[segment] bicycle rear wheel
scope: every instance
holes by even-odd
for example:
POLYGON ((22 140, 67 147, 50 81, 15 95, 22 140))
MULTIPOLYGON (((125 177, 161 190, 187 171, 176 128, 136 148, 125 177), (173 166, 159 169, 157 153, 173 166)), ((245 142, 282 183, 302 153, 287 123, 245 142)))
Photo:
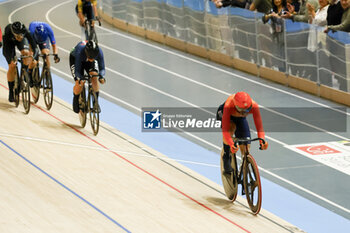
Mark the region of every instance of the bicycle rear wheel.
POLYGON ((81 92, 79 96, 79 106, 80 110, 79 115, 79 119, 82 127, 84 128, 86 124, 87 113, 88 109, 87 109, 86 92, 85 86, 84 84, 81 92))
POLYGON ((237 196, 238 189, 237 178, 235 168, 236 168, 235 163, 236 159, 232 156, 235 156, 231 154, 232 158, 232 160, 231 165, 234 170, 234 172, 229 173, 225 173, 224 170, 222 157, 224 152, 224 151, 222 148, 220 160, 221 174, 222 181, 225 193, 228 199, 235 201, 235 200, 237 196))
POLYGON ((47 110, 50 110, 52 106, 53 100, 53 86, 51 72, 47 68, 42 72, 44 72, 43 81, 43 89, 44 99, 47 110))
POLYGON ((99 111, 98 100, 96 94, 91 87, 90 89, 89 87, 88 102, 88 110, 90 114, 90 121, 91 125, 94 135, 97 135, 99 130, 99 111))
POLYGON ((247 201, 251 210, 255 215, 258 214, 261 208, 262 200, 262 193, 260 177, 257 165, 255 159, 249 154, 246 159, 245 164, 243 168, 243 184, 247 201))
POLYGON ((98 43, 97 36, 96 32, 95 32, 94 28, 91 28, 90 33, 90 38, 89 39, 93 41, 95 41, 95 43, 98 43))
POLYGON ((25 112, 25 114, 28 114, 30 110, 30 91, 29 80, 29 76, 26 70, 23 70, 22 73, 21 81, 22 97, 23 105, 25 112))

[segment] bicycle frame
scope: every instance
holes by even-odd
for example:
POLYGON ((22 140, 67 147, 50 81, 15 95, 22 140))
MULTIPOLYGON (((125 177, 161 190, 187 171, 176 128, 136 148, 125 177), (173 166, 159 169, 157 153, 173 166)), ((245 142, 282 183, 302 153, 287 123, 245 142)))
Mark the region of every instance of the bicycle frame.
POLYGON ((85 27, 85 36, 87 41, 92 40, 96 42, 97 44, 98 42, 97 37, 94 27, 92 26, 93 22, 93 21, 97 21, 99 22, 99 26, 101 26, 101 23, 99 19, 98 20, 96 19, 86 19, 84 23, 85 27))
POLYGON ((43 65, 42 70, 40 75, 39 62, 39 60, 36 66, 35 77, 36 75, 37 79, 35 85, 34 85, 38 94, 37 98, 35 99, 35 103, 39 100, 40 92, 39 94, 40 86, 42 83, 43 92, 44 96, 45 104, 48 110, 52 107, 53 97, 53 90, 52 79, 49 67, 48 67, 46 58, 49 56, 54 56, 54 54, 43 54, 39 55, 43 60, 43 65))
POLYGON ((92 78, 94 77, 98 77, 98 75, 88 75, 90 74, 84 76, 87 78, 87 89, 85 86, 86 82, 84 80, 84 83, 80 97, 81 98, 83 103, 82 104, 84 109, 80 109, 83 111, 82 119, 80 119, 80 120, 82 127, 85 127, 86 121, 86 116, 89 111, 90 117, 90 121, 92 129, 94 133, 96 136, 99 130, 99 117, 98 104, 98 100, 95 91, 93 90, 92 83, 92 78), (87 96, 86 93, 86 89, 87 91, 87 96))
POLYGON ((16 65, 15 71, 16 71, 15 81, 14 86, 14 90, 15 106, 18 107, 19 103, 19 97, 20 91, 22 94, 22 99, 23 105, 25 112, 25 114, 28 114, 30 110, 30 94, 29 81, 29 77, 27 72, 24 67, 24 63, 23 59, 28 58, 33 56, 22 56, 22 54, 19 58, 15 57, 16 65), (18 62, 21 64, 20 72, 19 73, 18 62))
MULTIPOLYGON (((261 206, 262 195, 261 194, 261 184, 260 177, 257 165, 253 157, 250 153, 248 142, 259 140, 261 140, 265 143, 264 139, 260 138, 253 139, 234 139, 235 146, 238 143, 244 143, 244 154, 242 154, 242 159, 240 167, 238 168, 236 154, 230 154, 231 158, 231 165, 233 169, 233 172, 229 173, 222 172, 222 179, 226 195, 230 200, 234 201, 236 198, 238 190, 238 184, 242 184, 242 195, 246 195, 247 200, 249 207, 255 215, 259 213, 261 206)), ((221 159, 221 169, 223 169, 223 164, 221 159)))

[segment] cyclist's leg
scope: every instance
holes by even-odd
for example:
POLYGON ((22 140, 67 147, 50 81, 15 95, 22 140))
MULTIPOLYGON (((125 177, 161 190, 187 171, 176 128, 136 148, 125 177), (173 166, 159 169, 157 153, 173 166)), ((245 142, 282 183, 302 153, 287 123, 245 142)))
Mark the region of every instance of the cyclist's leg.
MULTIPOLYGON (((223 159, 222 157, 224 164, 224 171, 228 173, 233 171, 233 169, 231 165, 232 159, 231 155, 230 157, 231 150, 230 146, 223 136, 223 146, 224 150, 223 159)), ((230 135, 232 136, 234 131, 236 127, 234 123, 231 122, 230 127, 230 135)))
MULTIPOLYGON (((91 3, 92 2, 85 2, 83 6, 83 13, 86 17, 89 21, 90 20, 94 19, 93 7, 91 3)), ((94 21, 92 21, 92 27, 94 27, 94 21)))
MULTIPOLYGON (((17 43, 17 47, 20 51, 22 56, 28 56, 33 55, 32 51, 30 50, 29 43, 27 39, 28 38, 23 38, 23 40, 17 43)), ((28 58, 24 58, 23 63, 25 69, 28 69, 29 81, 30 87, 33 87, 32 74, 33 69, 35 65, 35 63, 31 57, 26 57, 28 58)))
MULTIPOLYGON (((230 147, 228 143, 224 137, 223 138, 223 150, 224 152, 222 157, 223 161, 224 172, 227 173, 229 173, 233 171, 231 164, 232 159, 230 155, 230 147)), ((217 120, 222 121, 223 112, 223 108, 224 104, 223 104, 221 105, 220 105, 217 111, 216 118, 217 120)), ((235 132, 236 125, 232 122, 231 122, 229 131, 230 135, 233 135, 234 130, 235 132)))
POLYGON ((13 60, 13 59, 15 55, 15 45, 11 43, 12 44, 4 44, 3 50, 3 54, 5 57, 8 64, 8 68, 7 77, 9 92, 9 96, 8 98, 9 102, 14 102, 14 95, 13 91, 14 85, 14 81, 16 73, 16 61, 13 60))
MULTIPOLYGON (((238 138, 245 138, 250 139, 251 137, 249 125, 247 120, 246 117, 235 117, 235 121, 237 128, 235 132, 235 136, 238 138)), ((239 147, 240 145, 241 156, 245 155, 246 151, 246 149, 245 144, 240 144, 239 147)), ((248 148, 250 148, 250 142, 248 142, 248 148)))
MULTIPOLYGON (((98 61, 96 60, 92 61, 94 62, 88 62, 87 64, 88 68, 88 72, 91 76, 98 75, 99 73, 98 61)), ((99 86, 98 79, 97 77, 93 77, 91 81, 92 81, 92 85, 93 89, 97 96, 98 98, 99 92, 99 86)))
POLYGON ((76 113, 79 113, 79 96, 82 90, 82 85, 84 85, 84 84, 83 80, 81 83, 80 81, 75 75, 75 58, 71 53, 69 57, 69 61, 71 73, 75 81, 75 84, 73 88, 73 99, 72 103, 73 107, 73 111, 76 113))
MULTIPOLYGON (((49 36, 44 43, 40 43, 39 45, 39 49, 40 49, 42 55, 45 55, 43 54, 48 55, 50 52, 50 45, 49 36)), ((50 68, 50 60, 48 56, 46 56, 46 59, 47 67, 50 68)))

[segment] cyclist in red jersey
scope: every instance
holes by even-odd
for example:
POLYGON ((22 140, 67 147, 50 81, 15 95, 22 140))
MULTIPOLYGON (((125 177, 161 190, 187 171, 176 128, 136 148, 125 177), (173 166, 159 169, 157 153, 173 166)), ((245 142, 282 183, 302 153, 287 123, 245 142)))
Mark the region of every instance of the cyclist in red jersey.
POLYGON ((1 26, 0 29, 0 49, 2 46, 2 35, 1 26))
MULTIPOLYGON (((233 171, 231 164, 231 160, 230 151, 235 154, 238 150, 238 147, 234 145, 232 137, 234 132, 236 138, 250 138, 250 132, 248 122, 246 118, 249 114, 253 114, 254 122, 258 133, 258 137, 265 139, 265 135, 261 118, 259 107, 257 103, 251 99, 251 97, 245 92, 239 92, 232 95, 226 100, 224 104, 220 105, 217 112, 217 120, 221 120, 222 124, 223 144, 224 153, 222 158, 224 166, 224 171, 228 173, 233 171)), ((260 140, 261 149, 265 150, 268 148, 268 144, 265 140, 265 144, 260 140)), ((245 151, 244 145, 240 145, 241 154, 243 155, 245 151)))

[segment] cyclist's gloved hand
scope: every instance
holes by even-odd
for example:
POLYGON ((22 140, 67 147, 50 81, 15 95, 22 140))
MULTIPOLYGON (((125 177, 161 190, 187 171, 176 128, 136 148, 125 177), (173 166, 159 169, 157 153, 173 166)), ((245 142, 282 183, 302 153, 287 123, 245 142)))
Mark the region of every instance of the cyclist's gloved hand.
POLYGON ((99 81, 102 85, 103 84, 106 82, 105 78, 101 75, 99 75, 99 81))
POLYGON ((33 54, 33 58, 37 58, 39 55, 39 51, 36 47, 36 49, 34 49, 33 54))
POLYGON ((60 58, 59 58, 58 54, 54 54, 54 57, 55 63, 59 63, 60 62, 60 58))
POLYGON ((238 151, 239 147, 237 145, 233 144, 230 149, 232 150, 230 151, 234 154, 238 151))
POLYGON ((0 42, 0 49, 2 46, 2 42, 0 42))
POLYGON ((260 149, 262 150, 266 150, 268 147, 268 143, 265 139, 265 143, 262 143, 264 142, 260 140, 260 149))

